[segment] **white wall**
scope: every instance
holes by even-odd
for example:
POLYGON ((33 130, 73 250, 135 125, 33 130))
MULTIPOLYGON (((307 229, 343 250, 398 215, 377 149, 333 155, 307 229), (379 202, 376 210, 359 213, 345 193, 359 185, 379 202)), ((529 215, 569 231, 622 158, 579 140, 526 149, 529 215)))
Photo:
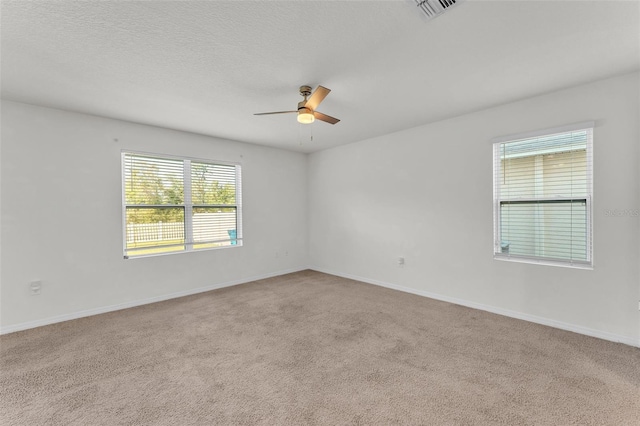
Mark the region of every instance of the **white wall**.
POLYGON ((607 217, 604 212, 608 209, 640 209, 640 183, 639 74, 634 73, 553 93, 312 154, 309 160, 309 252, 312 268, 436 297, 635 345, 640 345, 638 300, 640 292, 639 252, 640 218, 631 216, 607 217), (492 138, 580 122, 595 119, 594 142, 594 270, 584 270, 498 261, 493 260, 492 183, 492 138), (400 268, 396 262, 398 256, 406 257, 406 265, 400 268))
POLYGON ((11 102, 2 101, 1 189, 2 201, 1 303, 0 322, 3 333, 19 329, 191 292, 207 287, 214 287, 302 269, 307 266, 306 155, 114 120, 11 102), (225 249, 125 260, 122 254, 120 149, 179 155, 242 163, 244 246, 225 249), (42 295, 29 296, 28 283, 36 278, 43 281, 42 295))

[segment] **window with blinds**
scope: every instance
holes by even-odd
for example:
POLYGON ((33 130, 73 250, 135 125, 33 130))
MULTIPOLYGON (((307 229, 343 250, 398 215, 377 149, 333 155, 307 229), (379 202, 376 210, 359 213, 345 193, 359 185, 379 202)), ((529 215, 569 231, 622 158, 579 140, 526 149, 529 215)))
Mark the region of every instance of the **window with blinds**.
POLYGON ((241 209, 241 165, 185 158, 166 157, 162 155, 122 152, 123 217, 124 258, 242 245, 241 209))
POLYGON ((494 141, 494 258, 501 259, 579 267, 592 267, 592 145, 593 123, 581 123, 576 125, 529 135, 504 138, 494 141))

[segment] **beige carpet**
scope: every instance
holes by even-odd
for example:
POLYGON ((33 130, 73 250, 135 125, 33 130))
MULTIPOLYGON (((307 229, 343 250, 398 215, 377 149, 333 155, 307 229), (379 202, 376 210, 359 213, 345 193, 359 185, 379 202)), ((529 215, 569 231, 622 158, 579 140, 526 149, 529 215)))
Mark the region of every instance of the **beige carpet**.
POLYGON ((314 425, 360 424, 489 425, 640 425, 640 349, 596 339, 311 271, 306 271, 169 301, 1 336, 0 423, 4 425, 205 425, 213 424, 314 425))

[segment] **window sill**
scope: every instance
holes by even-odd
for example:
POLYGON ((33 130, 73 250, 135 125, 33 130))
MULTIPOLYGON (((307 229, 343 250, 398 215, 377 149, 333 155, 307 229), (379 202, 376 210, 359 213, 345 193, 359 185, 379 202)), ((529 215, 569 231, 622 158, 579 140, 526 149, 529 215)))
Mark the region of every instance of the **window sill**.
POLYGON ((562 267, 576 269, 593 270, 593 264, 585 262, 584 263, 549 260, 550 259, 543 259, 531 258, 515 256, 507 256, 499 254, 494 254, 494 260, 540 265, 562 267))
POLYGON ((158 253, 140 255, 132 256, 123 256, 123 260, 128 260, 137 259, 167 256, 202 252, 218 250, 231 249, 244 246, 243 245, 242 241, 238 240, 238 244, 215 247, 206 248, 202 248, 195 250, 187 250, 158 253))

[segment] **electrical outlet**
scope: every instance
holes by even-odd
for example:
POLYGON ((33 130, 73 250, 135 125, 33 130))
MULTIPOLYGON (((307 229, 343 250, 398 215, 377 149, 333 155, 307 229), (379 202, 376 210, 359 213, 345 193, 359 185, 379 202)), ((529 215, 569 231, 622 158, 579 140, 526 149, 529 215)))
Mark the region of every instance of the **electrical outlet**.
POLYGON ((397 263, 399 267, 403 267, 405 263, 405 258, 403 257, 398 257, 397 262, 397 263))
POLYGON ((40 295, 42 290, 42 282, 38 280, 34 281, 31 281, 29 285, 30 295, 40 295))

